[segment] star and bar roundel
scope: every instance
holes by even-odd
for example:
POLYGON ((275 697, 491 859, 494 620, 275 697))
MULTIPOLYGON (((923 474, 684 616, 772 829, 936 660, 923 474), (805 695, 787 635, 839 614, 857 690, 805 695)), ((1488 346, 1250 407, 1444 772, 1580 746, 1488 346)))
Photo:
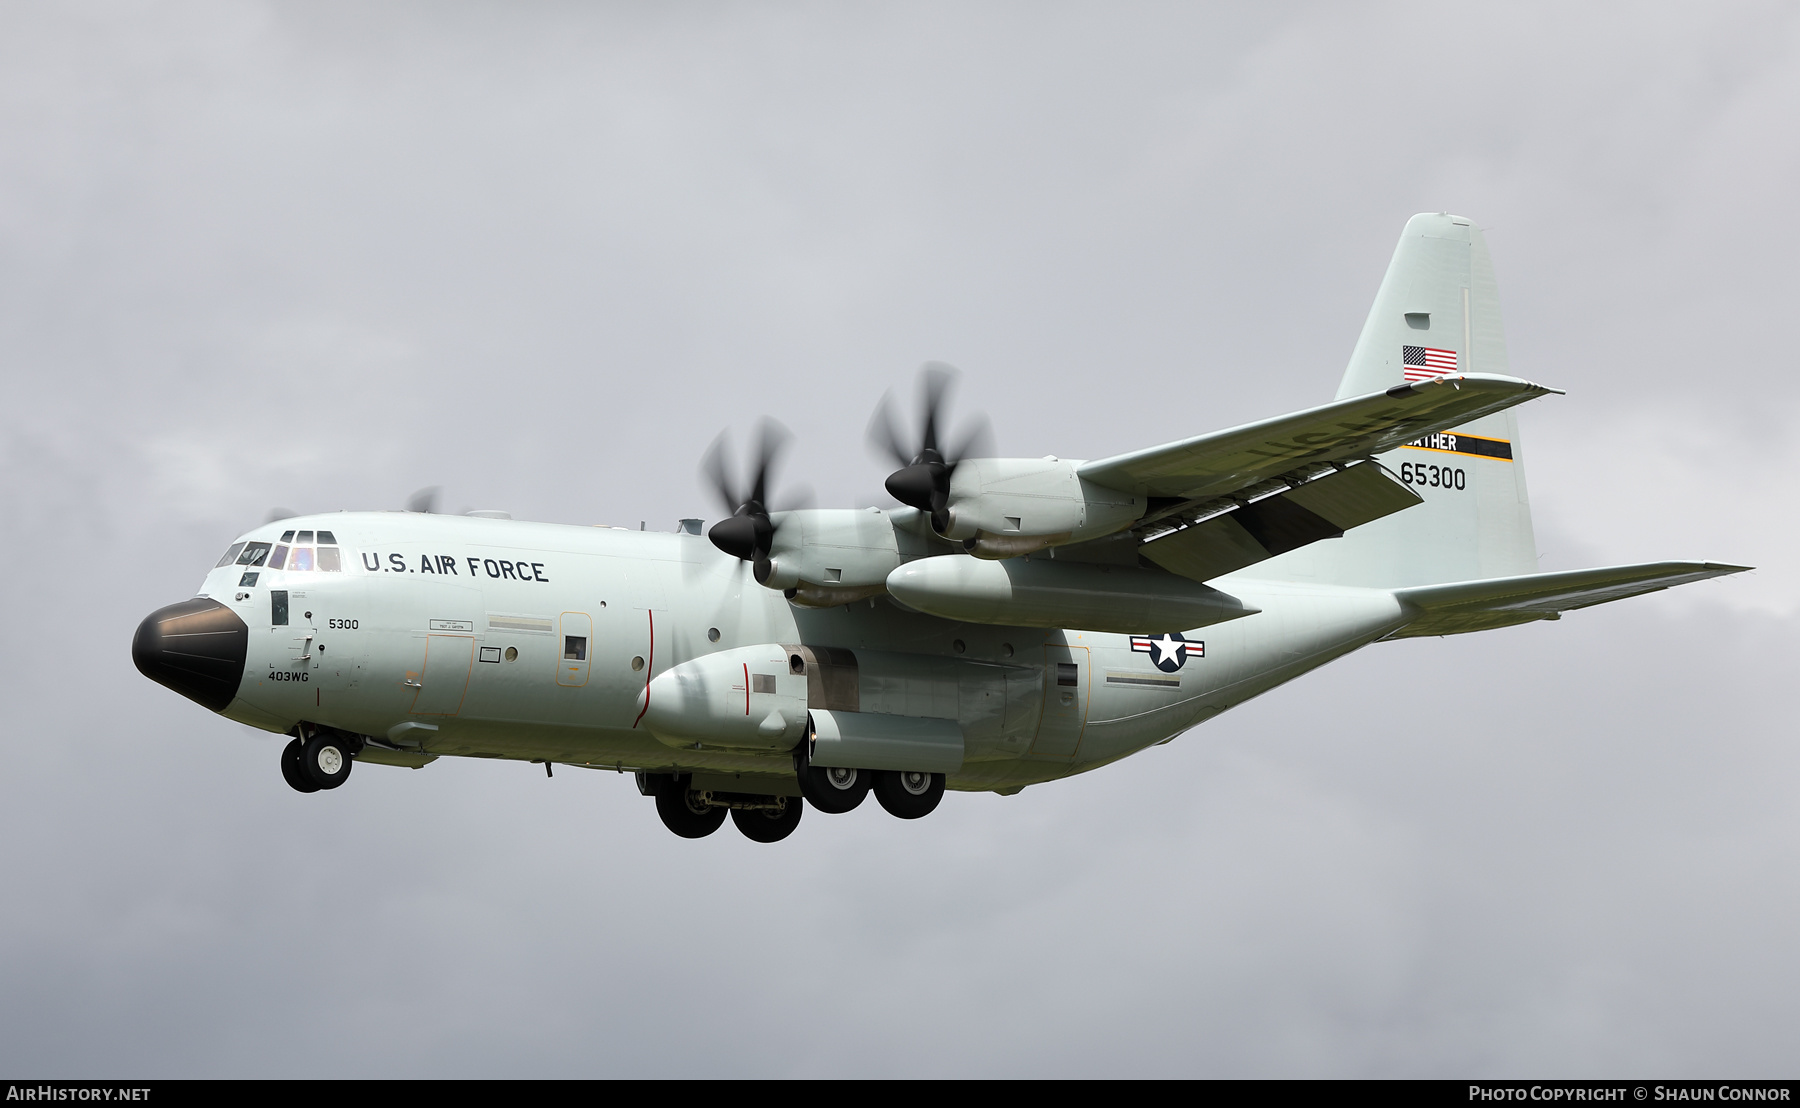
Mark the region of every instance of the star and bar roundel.
POLYGON ((1203 641, 1186 639, 1179 633, 1172 632, 1160 635, 1141 635, 1131 637, 1131 649, 1135 652, 1151 654, 1153 663, 1162 672, 1172 673, 1181 669, 1189 657, 1204 657, 1205 645, 1203 641))

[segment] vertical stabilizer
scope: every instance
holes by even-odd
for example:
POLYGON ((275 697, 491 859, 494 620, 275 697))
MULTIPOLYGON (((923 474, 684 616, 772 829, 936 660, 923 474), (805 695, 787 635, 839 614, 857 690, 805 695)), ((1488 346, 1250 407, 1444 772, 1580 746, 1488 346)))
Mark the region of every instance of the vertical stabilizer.
MULTIPOLYGON (((1377 459, 1424 498, 1424 503, 1349 532, 1343 539, 1320 542, 1260 564, 1245 575, 1394 588, 1537 572, 1537 561, 1516 418, 1509 410, 1383 455, 1377 459)), ((1339 387, 1338 398, 1374 393, 1421 377, 1463 372, 1509 375, 1495 280, 1484 237, 1468 218, 1445 214, 1420 214, 1408 221, 1339 387)))

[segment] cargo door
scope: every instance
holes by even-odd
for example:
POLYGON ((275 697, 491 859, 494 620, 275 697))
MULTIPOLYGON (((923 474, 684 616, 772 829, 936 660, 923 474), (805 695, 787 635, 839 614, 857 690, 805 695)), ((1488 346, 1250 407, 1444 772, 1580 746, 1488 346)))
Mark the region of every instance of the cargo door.
POLYGON ((1085 726, 1088 705, 1090 682, 1089 650, 1085 647, 1045 646, 1046 658, 1043 676, 1043 707, 1037 733, 1030 752, 1034 756, 1073 758, 1077 752, 1085 726))

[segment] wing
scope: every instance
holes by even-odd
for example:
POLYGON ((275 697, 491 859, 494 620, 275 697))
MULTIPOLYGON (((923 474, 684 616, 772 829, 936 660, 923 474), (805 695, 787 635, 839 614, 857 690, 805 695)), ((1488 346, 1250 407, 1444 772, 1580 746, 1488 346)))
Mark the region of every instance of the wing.
POLYGON ((1331 463, 1369 457, 1543 395, 1562 391, 1512 377, 1472 373, 1447 375, 1157 447, 1084 463, 1077 471, 1081 478, 1102 486, 1149 497, 1188 501, 1251 493, 1258 484, 1281 476, 1300 477, 1323 471, 1331 463))
POLYGON ((1397 590, 1396 597, 1421 613, 1413 622, 1387 636, 1393 638, 1448 635, 1497 628, 1530 621, 1560 618, 1560 613, 1701 580, 1746 571, 1749 567, 1690 561, 1677 561, 1621 566, 1415 587, 1397 590))

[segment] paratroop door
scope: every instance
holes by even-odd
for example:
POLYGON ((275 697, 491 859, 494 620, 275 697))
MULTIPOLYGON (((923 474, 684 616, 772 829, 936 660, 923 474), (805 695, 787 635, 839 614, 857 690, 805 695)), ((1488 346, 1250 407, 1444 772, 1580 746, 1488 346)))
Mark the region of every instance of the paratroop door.
POLYGON ((1089 650, 1083 647, 1047 646, 1044 674, 1044 700, 1038 733, 1029 753, 1035 755, 1069 758, 1076 754, 1084 730, 1088 706, 1089 681, 1089 650))

